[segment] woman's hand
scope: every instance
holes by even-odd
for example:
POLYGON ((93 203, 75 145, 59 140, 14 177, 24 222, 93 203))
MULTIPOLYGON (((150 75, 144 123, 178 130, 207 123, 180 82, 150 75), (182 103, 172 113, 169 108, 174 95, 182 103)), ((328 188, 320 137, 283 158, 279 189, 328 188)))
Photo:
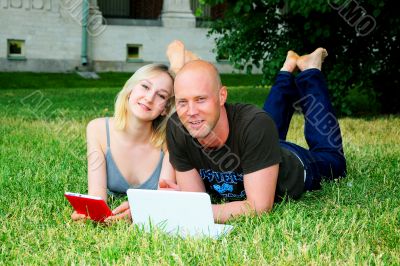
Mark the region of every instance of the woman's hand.
POLYGON ((124 202, 112 211, 112 213, 115 215, 107 217, 104 221, 106 222, 110 222, 124 219, 128 220, 132 220, 131 215, 130 209, 128 201, 126 201, 124 202))
POLYGON ((88 218, 86 215, 77 213, 75 210, 71 215, 72 220, 75 221, 82 221, 88 218))

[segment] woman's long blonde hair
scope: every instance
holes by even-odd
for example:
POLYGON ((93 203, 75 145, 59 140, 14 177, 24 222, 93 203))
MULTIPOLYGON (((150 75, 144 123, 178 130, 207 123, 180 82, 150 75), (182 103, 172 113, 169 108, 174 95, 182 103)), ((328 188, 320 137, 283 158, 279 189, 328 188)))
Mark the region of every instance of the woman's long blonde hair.
MULTIPOLYGON (((169 71, 167 66, 162 64, 149 64, 138 69, 127 81, 122 89, 118 94, 115 103, 115 108, 114 115, 116 128, 119 130, 124 130, 127 124, 128 118, 128 99, 131 92, 135 85, 140 81, 147 78, 153 77, 161 73, 165 73, 169 75, 173 81, 173 74, 169 71)), ((152 135, 150 141, 153 146, 157 148, 165 148, 166 133, 166 129, 167 121, 174 111, 174 97, 172 94, 165 105, 165 111, 166 115, 159 115, 152 123, 152 129, 153 127, 152 135)))

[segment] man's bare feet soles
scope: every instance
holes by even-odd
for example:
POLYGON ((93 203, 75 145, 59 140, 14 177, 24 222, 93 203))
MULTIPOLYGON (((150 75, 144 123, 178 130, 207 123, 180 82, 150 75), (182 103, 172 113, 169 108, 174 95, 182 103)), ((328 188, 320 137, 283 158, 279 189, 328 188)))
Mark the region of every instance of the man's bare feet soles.
POLYGON ((286 59, 281 70, 282 71, 294 72, 296 70, 297 66, 297 61, 299 57, 299 55, 293 51, 291 50, 289 51, 288 51, 286 59))
POLYGON ((191 61, 197 60, 200 59, 197 55, 192 52, 188 50, 185 50, 185 64, 191 61))
POLYGON ((168 45, 166 54, 170 63, 170 68, 175 74, 184 66, 185 62, 185 48, 184 44, 180 41, 179 40, 175 40, 168 45))
POLYGON ((317 48, 314 52, 301 56, 297 61, 297 65, 301 72, 302 71, 309 69, 314 68, 321 70, 322 64, 324 60, 328 55, 326 49, 322 48, 317 48))

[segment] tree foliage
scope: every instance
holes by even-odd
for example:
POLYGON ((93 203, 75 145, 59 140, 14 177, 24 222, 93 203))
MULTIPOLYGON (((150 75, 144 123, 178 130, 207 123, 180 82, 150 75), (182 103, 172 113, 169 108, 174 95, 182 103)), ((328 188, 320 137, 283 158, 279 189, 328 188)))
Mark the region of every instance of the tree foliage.
POLYGON ((286 0, 203 0, 204 3, 214 5, 223 3, 228 7, 223 18, 213 22, 209 35, 214 37, 218 54, 228 57, 229 61, 238 69, 250 71, 253 66, 260 68, 265 76, 265 80, 271 81, 279 69, 288 50, 292 49, 301 54, 308 53, 319 47, 324 47, 329 51, 329 56, 324 64, 324 70, 330 85, 330 91, 336 110, 343 114, 350 114, 377 111, 380 105, 385 112, 400 112, 399 70, 398 63, 400 47, 398 37, 400 22, 394 0, 286 0))

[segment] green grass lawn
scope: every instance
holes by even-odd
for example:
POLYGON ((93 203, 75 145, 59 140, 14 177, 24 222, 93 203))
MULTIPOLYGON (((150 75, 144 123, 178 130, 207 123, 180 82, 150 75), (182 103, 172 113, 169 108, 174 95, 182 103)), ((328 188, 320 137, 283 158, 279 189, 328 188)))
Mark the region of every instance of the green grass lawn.
MULTIPOLYGON (((400 265, 400 116, 390 116, 340 119, 348 165, 348 177, 338 182, 324 183, 321 190, 305 194, 300 200, 284 202, 276 205, 271 213, 256 217, 243 217, 230 222, 236 227, 232 233, 220 240, 202 239, 180 239, 157 232, 145 234, 127 222, 120 222, 107 227, 90 222, 77 223, 70 221, 71 207, 62 194, 66 191, 87 193, 87 186, 84 133, 87 122, 95 117, 112 115, 115 96, 129 75, 112 73, 102 74, 102 80, 84 80, 73 74, 18 74, 0 73, 0 264, 91 264, 198 265, 250 265, 357 264, 400 265)), ((261 106, 268 89, 253 86, 261 77, 227 75, 222 78, 229 87, 230 101, 248 102, 261 106), (238 81, 240 86, 232 86, 238 81)), ((304 146, 302 116, 295 115, 288 139, 304 146)), ((116 207, 120 200, 114 200, 110 205, 116 207)))

